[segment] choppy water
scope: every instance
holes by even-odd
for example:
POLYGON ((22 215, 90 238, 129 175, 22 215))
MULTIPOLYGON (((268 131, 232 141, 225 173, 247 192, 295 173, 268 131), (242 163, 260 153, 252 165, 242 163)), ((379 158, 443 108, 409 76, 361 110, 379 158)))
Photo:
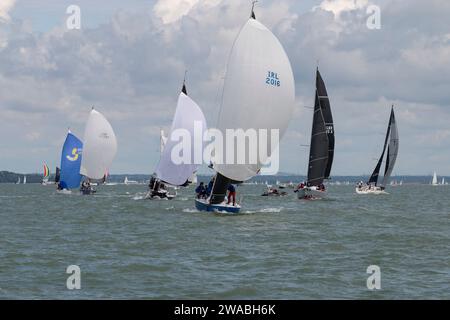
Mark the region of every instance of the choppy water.
POLYGON ((450 187, 408 186, 390 188, 387 196, 356 196, 352 186, 330 186, 331 201, 297 201, 293 194, 280 198, 267 198, 258 196, 264 191, 264 186, 243 186, 238 189, 240 195, 245 195, 243 214, 233 216, 195 212, 192 196, 193 188, 181 191, 177 199, 172 201, 139 200, 146 186, 101 186, 98 195, 89 197, 55 195, 54 188, 37 185, 0 185, 0 298, 48 299, 103 298, 126 299, 130 298, 149 299, 165 298, 210 299, 284 299, 343 298, 347 299, 416 298, 450 299, 450 187), (66 267, 77 264, 81 269, 81 290, 70 291, 66 287, 66 267), (378 265, 381 269, 381 291, 369 291, 366 286, 368 265, 378 265))

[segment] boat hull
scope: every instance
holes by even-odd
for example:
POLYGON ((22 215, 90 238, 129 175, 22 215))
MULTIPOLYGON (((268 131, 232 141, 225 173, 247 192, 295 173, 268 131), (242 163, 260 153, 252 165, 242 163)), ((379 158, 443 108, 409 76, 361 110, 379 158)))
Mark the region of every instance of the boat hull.
POLYGON ((382 189, 377 187, 369 189, 370 188, 360 188, 356 187, 355 190, 357 194, 362 195, 366 195, 371 194, 373 195, 388 194, 385 190, 382 189))
POLYGON ((321 191, 315 188, 303 188, 297 190, 297 195, 298 199, 303 200, 308 199, 306 200, 313 199, 322 199, 327 198, 327 192, 325 191, 321 191))
POLYGON ((233 206, 234 205, 229 205, 224 202, 220 204, 211 204, 205 199, 196 199, 195 202, 196 209, 200 211, 213 212, 220 212, 235 213, 239 213, 241 208, 239 205, 233 206))
POLYGON ((56 193, 62 195, 67 195, 72 194, 72 191, 67 189, 63 189, 61 190, 57 190, 56 193))

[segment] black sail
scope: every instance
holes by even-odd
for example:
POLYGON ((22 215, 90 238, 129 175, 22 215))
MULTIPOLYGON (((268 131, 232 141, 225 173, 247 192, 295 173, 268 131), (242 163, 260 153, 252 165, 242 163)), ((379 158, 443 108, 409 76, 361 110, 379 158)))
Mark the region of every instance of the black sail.
POLYGON ((392 106, 389 125, 390 129, 390 135, 387 155, 386 160, 385 172, 383 180, 381 186, 384 188, 388 182, 393 170, 396 160, 398 154, 399 146, 399 139, 398 130, 395 118, 394 110, 392 106))
POLYGON ((60 168, 58 167, 56 167, 55 179, 55 183, 59 183, 60 181, 60 168))
POLYGON ((224 201, 227 191, 229 185, 232 181, 228 178, 224 176, 219 173, 217 173, 215 177, 215 179, 213 187, 211 194, 210 203, 213 204, 220 204, 224 201))
POLYGON ((377 185, 379 176, 379 174, 384 156, 387 147, 389 135, 390 135, 391 124, 391 120, 390 118, 388 128, 386 134, 383 150, 378 162, 368 182, 369 184, 373 184, 377 185))
MULTIPOLYGON (((319 87, 316 87, 316 93, 311 137, 308 171, 308 186, 318 186, 323 183, 328 162, 329 154, 329 140, 325 123, 324 115, 322 111, 321 102, 321 97, 319 94, 319 87)), ((318 74, 317 79, 321 76, 318 74)))
POLYGON ((328 137, 328 159, 327 164, 324 175, 324 179, 329 179, 333 162, 335 145, 334 126, 331 108, 330 103, 325 85, 320 73, 317 69, 316 82, 316 86, 320 105, 325 123, 326 132, 328 137))

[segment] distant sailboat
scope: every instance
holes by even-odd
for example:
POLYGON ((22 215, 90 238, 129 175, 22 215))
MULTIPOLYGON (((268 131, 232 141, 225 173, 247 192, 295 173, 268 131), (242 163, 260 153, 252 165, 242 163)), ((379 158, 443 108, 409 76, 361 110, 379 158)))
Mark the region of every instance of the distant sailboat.
POLYGON ((57 175, 55 179, 58 185, 57 192, 61 194, 67 194, 71 193, 71 189, 78 189, 80 185, 82 177, 80 173, 80 169, 81 165, 83 148, 83 143, 73 134, 69 130, 62 148, 61 155, 61 169, 57 171, 57 175))
POLYGON ((384 191, 391 175, 397 158, 399 147, 399 139, 398 130, 397 126, 393 106, 391 112, 389 123, 385 139, 383 150, 380 158, 367 184, 367 185, 358 184, 356 188, 356 194, 378 194, 387 193, 384 191), (385 172, 384 177, 380 186, 378 186, 378 182, 379 174, 386 150, 388 148, 386 159, 385 172))
POLYGON ((60 168, 58 167, 56 167, 55 172, 55 178, 54 183, 57 184, 60 182, 60 168))
POLYGON ((445 179, 443 176, 442 180, 441 185, 445 185, 445 179))
POLYGON ((44 163, 43 170, 43 177, 42 184, 44 185, 48 184, 49 180, 50 172, 49 167, 45 164, 44 163))
MULTIPOLYGON (((242 28, 234 42, 228 62, 224 86, 220 113, 217 128, 224 136, 227 129, 257 130, 262 129, 278 129, 280 139, 282 138, 291 118, 295 96, 295 90, 293 74, 290 62, 280 42, 271 31, 257 20, 253 10, 251 16, 242 28)), ((229 164, 215 163, 213 167, 216 172, 211 197, 207 199, 196 199, 195 204, 197 209, 201 211, 222 211, 234 213, 239 212, 241 208, 240 204, 229 204, 225 201, 227 190, 232 183, 241 183, 257 175, 279 144, 275 143, 267 147, 267 156, 258 156, 256 163, 240 164, 229 164)), ((245 154, 250 154, 249 146, 246 144, 245 154)), ((226 155, 222 154, 218 158, 226 159, 226 155)), ((226 150, 218 150, 219 153, 226 153, 226 150)))
POLYGON ((334 127, 330 103, 325 84, 318 69, 316 70, 316 83, 315 102, 312 128, 307 180, 306 185, 302 185, 296 191, 299 199, 321 198, 326 197, 327 193, 323 184, 325 179, 329 179, 333 162, 335 142, 334 127))
POLYGON ((17 181, 16 184, 20 184, 21 182, 20 176, 19 176, 17 181))
POLYGON ((27 179, 26 174, 23 179, 23 184, 26 184, 27 183, 27 179))
POLYGON ((433 176, 432 180, 431 185, 437 186, 438 184, 438 180, 436 172, 436 170, 433 175, 433 176))
MULTIPOLYGON (((147 199, 173 199, 175 195, 169 194, 168 190, 161 187, 166 185, 175 186, 185 186, 189 183, 189 179, 199 166, 191 159, 190 164, 177 164, 172 161, 172 151, 177 146, 178 142, 168 139, 163 139, 163 132, 161 133, 161 140, 162 152, 154 173, 150 181, 150 189, 147 195, 147 199)), ((196 123, 201 124, 201 136, 207 129, 206 120, 202 111, 195 101, 188 96, 185 82, 183 82, 183 86, 178 98, 178 101, 169 136, 175 131, 181 129, 190 132, 190 137, 194 137, 195 127, 196 123)), ((190 155, 193 157, 195 150, 195 144, 191 143, 190 155)))
POLYGON ((81 163, 80 173, 87 178, 87 181, 83 182, 81 190, 83 194, 87 195, 96 192, 87 184, 91 180, 102 180, 106 172, 108 172, 117 152, 117 142, 115 134, 111 125, 104 116, 93 108, 89 116, 86 126, 84 136, 83 156, 81 163))

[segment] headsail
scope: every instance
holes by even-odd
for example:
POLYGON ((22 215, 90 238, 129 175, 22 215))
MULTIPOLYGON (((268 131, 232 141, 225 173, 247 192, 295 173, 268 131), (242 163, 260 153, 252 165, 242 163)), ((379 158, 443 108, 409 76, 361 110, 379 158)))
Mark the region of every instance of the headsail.
MULTIPOLYGON (((81 141, 74 135, 69 131, 62 149, 61 160, 60 180, 60 184, 63 189, 71 189, 78 188, 80 184, 82 176, 80 174, 80 169, 82 157, 82 153, 83 145, 81 141)), ((55 177, 55 181, 57 180, 55 177)))
MULTIPOLYGON (((220 114, 217 127, 222 133, 224 137, 224 145, 231 145, 231 141, 227 141, 226 130, 231 129, 255 130, 266 129, 270 135, 270 129, 278 129, 280 138, 282 137, 287 127, 292 115, 295 96, 294 80, 290 62, 281 44, 272 32, 254 18, 250 18, 241 30, 234 43, 228 62, 220 114)), ((248 163, 249 155, 256 150, 250 150, 249 143, 246 143, 245 150, 246 164, 222 164, 216 162, 214 167, 218 173, 229 179, 237 181, 245 181, 256 175, 272 153, 277 147, 276 143, 271 145, 269 141, 267 148, 267 155, 253 154, 257 159, 256 163, 248 163)), ((218 150, 217 156, 224 161, 227 157, 225 150, 218 150)), ((237 151, 235 144, 234 153, 235 163, 237 151)))
POLYGON ((390 140, 388 148, 387 156, 386 160, 385 173, 381 186, 382 187, 386 186, 391 175, 397 158, 399 147, 399 139, 397 126, 393 107, 392 107, 389 125, 390 127, 390 140))
POLYGON ((50 175, 50 171, 48 166, 45 164, 44 163, 44 168, 43 177, 44 179, 48 179, 50 175))
POLYGON ((93 108, 86 125, 84 137, 83 157, 81 165, 80 173, 85 176, 92 179, 100 180, 109 169, 117 152, 117 142, 115 134, 110 124, 104 116, 93 108))
POLYGON ((311 137, 310 152, 308 170, 308 186, 318 186, 323 183, 323 180, 329 178, 333 161, 335 140, 334 137, 334 129, 332 115, 329 100, 324 82, 320 74, 319 70, 317 70, 316 79, 316 91, 313 121, 311 137))
MULTIPOLYGON (((184 163, 178 164, 173 162, 172 155, 174 149, 180 142, 175 141, 168 139, 163 149, 160 160, 155 171, 157 178, 169 184, 176 186, 180 186, 185 184, 191 176, 198 168, 201 163, 195 163, 194 154, 199 151, 203 154, 203 145, 197 147, 194 140, 187 141, 190 146, 190 150, 183 150, 183 152, 189 152, 189 163, 184 163)), ((176 110, 172 124, 171 131, 168 137, 171 137, 174 132, 183 130, 187 133, 189 138, 193 138, 198 135, 203 138, 203 134, 207 129, 206 120, 202 111, 198 105, 186 94, 186 88, 183 84, 183 89, 179 96, 176 110), (195 127, 197 123, 198 128, 195 127)))

